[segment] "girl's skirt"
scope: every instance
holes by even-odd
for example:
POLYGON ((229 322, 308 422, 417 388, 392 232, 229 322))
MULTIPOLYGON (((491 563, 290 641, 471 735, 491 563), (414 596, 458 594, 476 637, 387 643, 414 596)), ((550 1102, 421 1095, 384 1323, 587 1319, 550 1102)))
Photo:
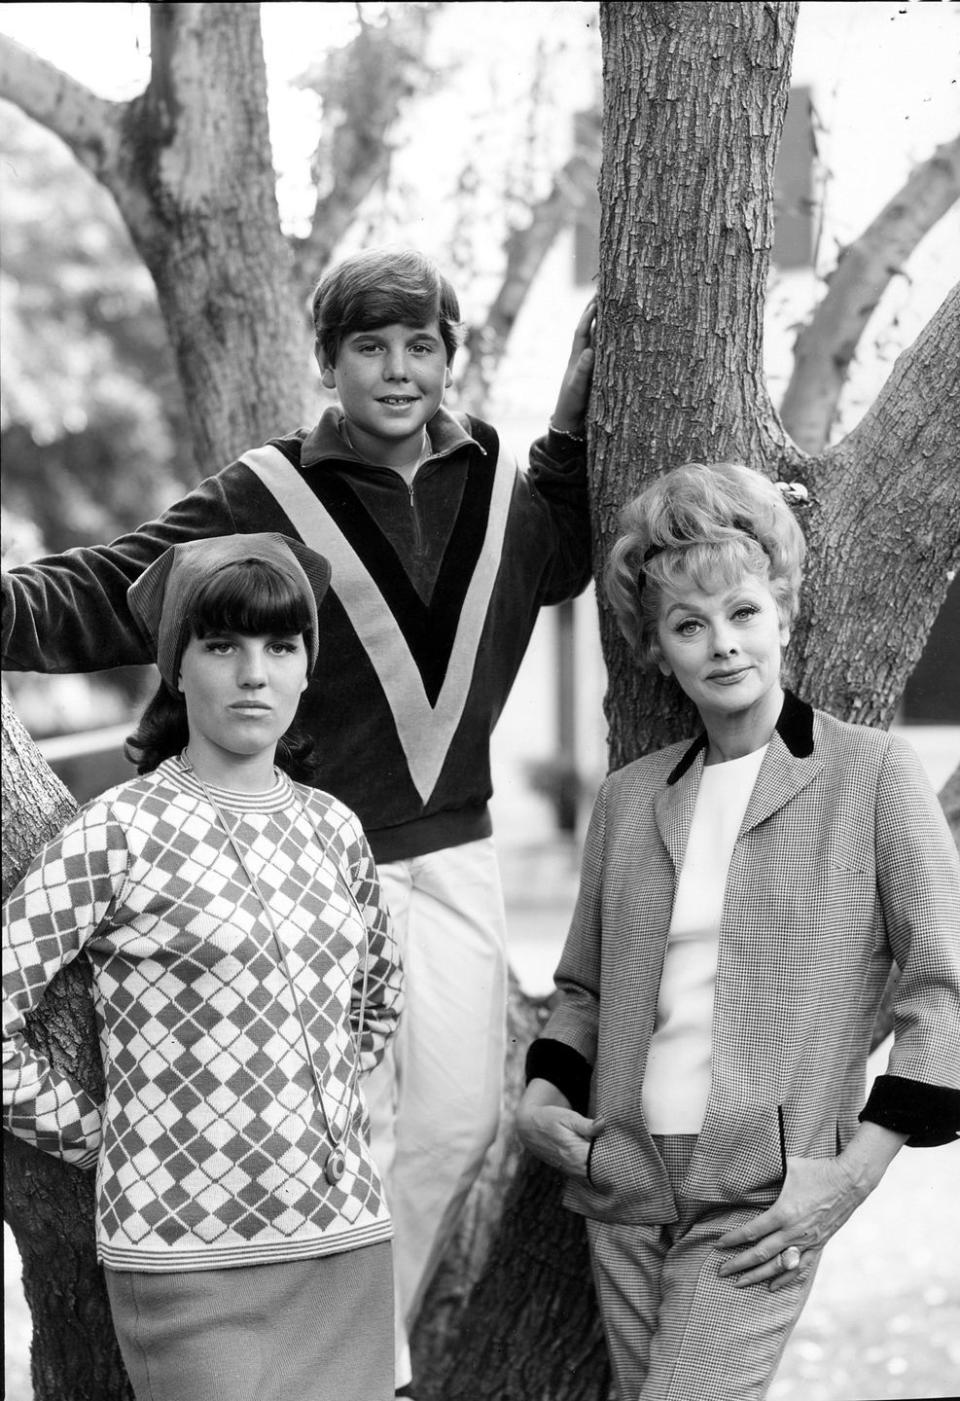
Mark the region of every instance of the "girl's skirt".
POLYGON ((105 1272, 114 1326, 137 1401, 387 1401, 394 1396, 394 1350, 392 1252, 389 1242, 299 1262, 181 1273, 105 1272))

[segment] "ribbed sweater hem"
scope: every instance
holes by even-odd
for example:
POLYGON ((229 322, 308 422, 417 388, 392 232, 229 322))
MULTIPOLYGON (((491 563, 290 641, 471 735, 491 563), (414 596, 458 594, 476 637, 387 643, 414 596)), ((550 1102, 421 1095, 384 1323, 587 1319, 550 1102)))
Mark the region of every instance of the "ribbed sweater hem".
POLYGON ((320 1235, 279 1242, 238 1244, 230 1247, 200 1246, 152 1250, 121 1246, 113 1243, 98 1242, 97 1255, 100 1264, 117 1271, 155 1273, 175 1273, 283 1263, 335 1254, 389 1240, 394 1236, 390 1219, 356 1228, 333 1231, 320 1235))

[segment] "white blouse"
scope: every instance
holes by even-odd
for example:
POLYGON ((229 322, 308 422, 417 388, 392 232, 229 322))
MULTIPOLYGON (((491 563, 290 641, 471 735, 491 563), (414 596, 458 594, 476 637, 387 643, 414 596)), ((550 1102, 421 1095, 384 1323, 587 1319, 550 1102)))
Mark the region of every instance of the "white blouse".
POLYGON ((651 1039, 643 1089, 643 1109, 647 1128, 653 1134, 695 1134, 701 1130, 710 1087, 712 1019, 719 936, 727 874, 735 844, 767 747, 763 747, 743 757, 703 768, 682 866, 678 880, 660 984, 655 1028, 651 1039))

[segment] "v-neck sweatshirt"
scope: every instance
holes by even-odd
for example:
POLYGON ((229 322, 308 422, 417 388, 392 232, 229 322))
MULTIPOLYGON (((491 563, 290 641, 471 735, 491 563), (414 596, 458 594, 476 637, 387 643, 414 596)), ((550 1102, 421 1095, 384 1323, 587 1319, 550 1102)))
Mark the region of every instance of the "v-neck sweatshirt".
POLYGON ((327 794, 279 778, 270 792, 252 795, 207 788, 176 758, 89 803, 37 857, 3 911, 3 1086, 5 1126, 28 1143, 81 1167, 97 1168, 96 1237, 99 1258, 113 1269, 164 1272, 276 1263, 329 1254, 387 1239, 393 1231, 378 1171, 369 1153, 361 1075, 352 1092, 358 1035, 362 1072, 378 1063, 398 1020, 401 976, 397 952, 371 854, 355 814, 327 794), (59 969, 79 956, 89 961, 105 1084, 101 1102, 32 1048, 23 1036, 25 1019, 59 969), (334 1143, 343 1147, 347 1170, 334 1186, 323 1173, 334 1143), (271 924, 222 823, 228 824, 274 918, 271 924), (367 961, 363 1032, 358 1016, 367 961))
POLYGON ((768 745, 742 757, 703 768, 678 881, 659 989, 655 1027, 651 1039, 643 1087, 643 1110, 651 1134, 697 1134, 701 1128, 710 1088, 712 1023, 720 929, 728 872, 735 843, 768 745))
POLYGON ((427 426, 431 450, 409 486, 396 471, 362 458, 343 436, 341 410, 330 406, 312 429, 298 429, 253 450, 202 483, 157 519, 106 546, 74 550, 3 573, 2 659, 5 669, 78 672, 152 661, 151 647, 127 607, 127 589, 166 548, 189 539, 271 530, 303 540, 333 561, 332 583, 318 610, 320 660, 301 705, 299 719, 316 741, 314 782, 358 813, 378 862, 413 857, 490 835, 490 739, 525 653, 540 608, 579 594, 592 577, 585 445, 550 431, 531 447, 529 471, 521 470, 488 423, 440 409, 427 426))

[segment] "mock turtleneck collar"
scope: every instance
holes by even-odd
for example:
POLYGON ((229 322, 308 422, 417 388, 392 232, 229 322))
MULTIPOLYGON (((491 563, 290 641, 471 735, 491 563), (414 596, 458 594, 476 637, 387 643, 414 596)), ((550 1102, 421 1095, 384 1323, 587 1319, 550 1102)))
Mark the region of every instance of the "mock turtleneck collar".
MULTIPOLYGON (((341 428, 343 414, 338 406, 329 406, 302 442, 300 457, 300 467, 309 468, 332 459, 342 462, 347 460, 368 466, 376 466, 354 450, 344 438, 341 428)), ((451 412, 441 406, 426 426, 431 458, 445 456, 467 444, 479 445, 451 412)))

